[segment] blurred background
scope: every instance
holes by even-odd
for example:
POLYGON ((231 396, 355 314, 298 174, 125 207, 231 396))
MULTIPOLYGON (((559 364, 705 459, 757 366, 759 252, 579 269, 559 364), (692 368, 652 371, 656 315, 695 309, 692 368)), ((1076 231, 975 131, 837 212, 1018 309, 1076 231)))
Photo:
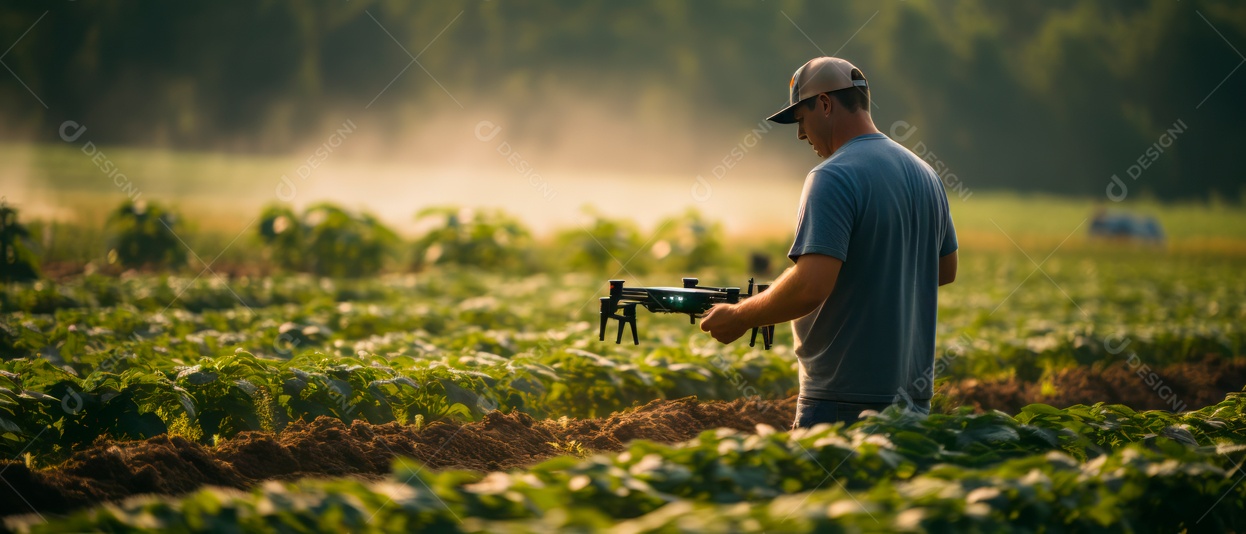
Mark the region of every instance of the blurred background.
POLYGON ((326 217, 304 211, 329 201, 349 219, 393 231, 398 239, 427 241, 417 257, 386 260, 404 266, 444 254, 430 232, 486 217, 488 237, 529 236, 541 241, 580 231, 620 257, 644 248, 654 259, 682 252, 670 228, 720 231, 729 256, 746 258, 736 239, 780 255, 790 237, 802 180, 817 159, 792 128, 763 121, 784 103, 790 73, 813 56, 834 55, 854 61, 870 79, 877 127, 936 166, 946 186, 963 242, 984 247, 1078 245, 1099 234, 1155 242, 1180 250, 1244 251, 1243 170, 1234 158, 1245 141, 1246 95, 1246 4, 1208 1, 992 2, 983 1, 769 2, 300 2, 277 0, 208 2, 8 2, 0 15, 0 118, 0 191, 7 206, 18 210, 46 267, 74 271, 88 264, 110 265, 127 258, 115 226, 140 223, 150 204, 162 207, 196 256, 220 257, 223 265, 247 264, 290 223, 326 217), (631 229, 616 248, 617 226, 631 229))

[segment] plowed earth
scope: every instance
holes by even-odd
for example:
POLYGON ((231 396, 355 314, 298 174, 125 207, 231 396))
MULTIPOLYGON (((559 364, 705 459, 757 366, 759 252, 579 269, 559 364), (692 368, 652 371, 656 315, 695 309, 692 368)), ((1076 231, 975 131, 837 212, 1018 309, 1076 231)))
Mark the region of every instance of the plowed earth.
MULTIPOLYGON (((435 422, 420 429, 396 424, 345 423, 327 418, 294 423, 278 433, 246 432, 212 447, 170 435, 129 442, 101 441, 55 468, 32 470, 20 461, 0 462, 0 516, 33 513, 56 513, 139 494, 178 495, 209 485, 247 489, 265 480, 349 476, 377 479, 388 474, 394 457, 414 457, 431 469, 503 470, 527 466, 572 451, 598 452, 622 450, 626 443, 640 438, 669 444, 691 439, 704 430, 724 427, 752 433, 759 423, 786 430, 795 416, 795 398, 773 401, 700 402, 693 398, 658 400, 602 419, 535 419, 523 413, 489 413, 482 421, 466 424, 435 422)), ((1120 364, 1065 369, 1052 375, 1046 384, 1020 382, 1014 379, 990 381, 964 380, 947 384, 938 392, 951 404, 1015 413, 1026 404, 1041 402, 1058 407, 1099 402, 1124 404, 1136 409, 1191 410, 1215 403, 1246 385, 1246 361, 1211 358, 1151 370, 1120 364)))
POLYGON ((379 425, 357 422, 347 425, 338 420, 322 417, 310 423, 296 422, 279 433, 245 432, 212 448, 178 437, 160 436, 140 441, 99 443, 55 468, 33 471, 21 462, 0 463, 0 476, 7 484, 0 485, 0 515, 60 512, 138 494, 180 495, 206 485, 247 488, 265 480, 344 476, 379 477, 389 474, 392 460, 398 456, 413 457, 433 469, 449 468, 490 471, 526 466, 574 450, 576 444, 588 451, 617 451, 636 438, 668 443, 690 440, 704 430, 724 427, 753 433, 759 423, 786 429, 795 417, 795 398, 779 401, 699 402, 693 397, 668 401, 655 400, 641 407, 598 419, 535 420, 526 414, 492 412, 479 422, 466 424, 435 422, 419 429, 394 423, 379 425))
POLYGON ((1209 355, 1204 359, 1155 368, 1120 361, 1106 366, 1073 367, 1060 370, 1052 375, 1047 384, 1019 381, 1014 378, 992 381, 964 380, 949 384, 940 393, 946 395, 953 405, 971 406, 978 410, 995 409, 1014 415, 1027 404, 1042 403, 1062 408, 1077 404, 1091 405, 1098 402, 1126 405, 1136 410, 1164 410, 1176 412, 1197 409, 1223 401, 1227 393, 1241 391, 1246 384, 1246 358, 1226 359, 1209 355))

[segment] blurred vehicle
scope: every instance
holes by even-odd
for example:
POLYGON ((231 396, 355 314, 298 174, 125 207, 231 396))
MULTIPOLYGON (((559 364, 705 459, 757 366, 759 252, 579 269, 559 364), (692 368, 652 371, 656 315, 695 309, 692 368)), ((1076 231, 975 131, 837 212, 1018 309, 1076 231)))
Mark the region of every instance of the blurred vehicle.
POLYGON ((1122 241, 1132 241, 1156 244, 1162 244, 1166 238, 1158 220, 1154 216, 1136 214, 1125 212, 1110 212, 1104 208, 1100 207, 1096 211, 1092 219, 1089 232, 1091 237, 1122 241))

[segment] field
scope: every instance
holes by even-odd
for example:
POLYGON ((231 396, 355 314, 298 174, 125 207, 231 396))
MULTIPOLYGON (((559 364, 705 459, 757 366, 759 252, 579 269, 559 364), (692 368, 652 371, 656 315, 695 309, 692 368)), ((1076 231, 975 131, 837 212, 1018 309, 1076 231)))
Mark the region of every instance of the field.
MULTIPOLYGON (((10 2, 0 12, 0 431, 0 533, 125 532, 222 533, 417 532, 1246 533, 1246 185, 1235 149, 1246 142, 1240 96, 1246 92, 1246 5, 1222 0, 1005 2, 983 0, 699 2, 581 0, 562 3, 228 0, 215 2, 10 2), (768 318, 824 286, 812 277, 754 292, 784 275, 797 221, 827 222, 819 180, 839 179, 834 205, 853 215, 848 270, 864 272, 862 230, 871 217, 906 218, 905 237, 928 228, 899 189, 913 185, 917 163, 898 156, 896 143, 930 166, 943 186, 959 244, 957 277, 939 288, 930 359, 915 368, 857 347, 835 376, 904 372, 908 382, 872 392, 895 403, 845 423, 792 428, 811 391, 790 324, 766 325, 760 343, 720 343, 669 305, 704 314, 709 302, 745 296, 768 318), (861 171, 843 180, 810 168, 845 163, 861 171), (894 184, 865 170, 906 169, 894 184), (782 107, 798 124, 766 119, 782 107)), ((930 295, 901 291, 896 300, 859 306, 871 335, 832 326, 821 335, 911 347, 871 306, 913 303, 930 295)), ((834 290, 864 300, 878 297, 843 275, 834 290)), ((864 393, 835 383, 839 396, 864 393)))
MULTIPOLYGON (((416 238, 417 269, 402 254, 378 257, 378 274, 354 276, 299 273, 338 267, 286 258, 280 243, 257 238, 275 219, 263 219, 210 271, 189 257, 178 267, 126 269, 83 244, 101 239, 106 226, 43 221, 29 225, 44 241, 44 279, 6 284, 0 295, 0 459, 0 511, 9 530, 37 532, 112 530, 387 531, 418 528, 467 531, 547 531, 553 528, 624 531, 1208 531, 1246 531, 1246 485, 1240 485, 1246 448, 1246 293, 1243 215, 1233 207, 1141 205, 1166 223, 1170 242, 1160 247, 1086 239, 1086 203, 983 195, 953 206, 963 238, 958 281, 940 291, 934 414, 927 418, 890 410, 856 424, 790 432, 797 381, 790 331, 781 327, 774 350, 717 344, 678 316, 643 315, 638 346, 597 340, 597 301, 611 275, 647 285, 667 285, 692 272, 708 284, 737 285, 749 277, 741 249, 782 257, 784 239, 729 238, 692 213, 674 225, 711 231, 653 236, 606 217, 561 235, 498 247, 509 222, 482 212, 461 236, 439 234, 435 256, 416 238), (658 241, 678 248, 669 258, 713 257, 705 264, 673 263, 642 255, 624 272, 608 256, 585 254, 585 232, 623 258, 658 241)), ((191 225, 186 233, 190 249, 219 250, 242 228, 236 223, 191 225)), ((438 232, 467 223, 451 210, 438 232)))

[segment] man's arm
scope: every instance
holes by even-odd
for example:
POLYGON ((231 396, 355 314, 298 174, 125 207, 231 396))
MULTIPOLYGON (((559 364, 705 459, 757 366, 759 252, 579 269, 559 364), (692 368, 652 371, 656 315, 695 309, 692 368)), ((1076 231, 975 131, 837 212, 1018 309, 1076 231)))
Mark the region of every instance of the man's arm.
POLYGON ((720 304, 711 309, 702 320, 701 329, 708 332, 721 342, 728 343, 742 336, 751 327, 782 323, 805 316, 813 311, 829 297, 833 290, 843 262, 837 258, 820 254, 805 254, 797 258, 796 265, 783 273, 768 290, 737 304, 720 304))
POLYGON ((939 261, 938 285, 941 286, 952 283, 956 277, 958 262, 958 255, 956 250, 938 259, 939 261))

